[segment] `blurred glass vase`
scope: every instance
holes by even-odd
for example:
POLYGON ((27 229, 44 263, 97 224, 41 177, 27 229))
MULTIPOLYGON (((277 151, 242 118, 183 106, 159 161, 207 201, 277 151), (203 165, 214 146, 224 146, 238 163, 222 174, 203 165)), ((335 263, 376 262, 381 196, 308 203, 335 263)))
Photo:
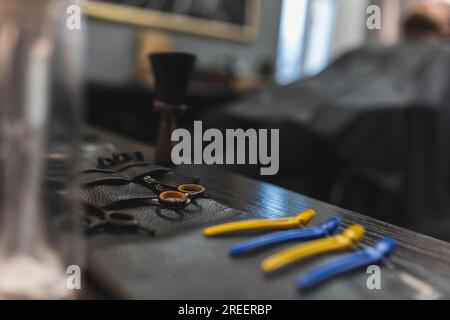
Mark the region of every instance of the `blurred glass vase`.
POLYGON ((67 9, 73 2, 60 0, 0 0, 0 206, 0 298, 50 299, 71 298, 75 292, 68 287, 66 269, 70 265, 83 265, 83 250, 78 221, 77 188, 78 131, 81 101, 82 37, 81 30, 71 30, 66 27, 67 9))

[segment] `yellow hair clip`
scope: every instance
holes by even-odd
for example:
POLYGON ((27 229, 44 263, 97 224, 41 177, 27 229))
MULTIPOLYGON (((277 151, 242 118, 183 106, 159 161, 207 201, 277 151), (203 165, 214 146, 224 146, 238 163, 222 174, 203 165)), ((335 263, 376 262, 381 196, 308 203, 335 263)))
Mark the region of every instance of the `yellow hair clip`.
POLYGON ((304 244, 292 247, 277 254, 271 256, 262 261, 261 266, 262 270, 266 272, 271 272, 283 267, 296 261, 312 256, 328 252, 348 250, 363 237, 365 231, 364 227, 357 225, 353 225, 348 228, 338 235, 324 239, 314 241, 304 244))
POLYGON ((204 229, 204 234, 207 236, 212 236, 229 233, 240 231, 258 229, 292 229, 307 225, 313 218, 316 214, 314 210, 309 209, 300 213, 293 217, 278 219, 271 219, 253 220, 233 222, 215 226, 204 229))

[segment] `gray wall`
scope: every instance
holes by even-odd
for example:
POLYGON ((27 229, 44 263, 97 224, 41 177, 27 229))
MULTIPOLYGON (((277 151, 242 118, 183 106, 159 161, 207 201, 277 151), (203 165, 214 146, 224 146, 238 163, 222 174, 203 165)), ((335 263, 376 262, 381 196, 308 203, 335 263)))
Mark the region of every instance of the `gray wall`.
MULTIPOLYGON (((222 40, 181 33, 172 33, 173 37, 175 50, 194 52, 198 56, 200 65, 207 65, 215 63, 227 57, 231 57, 240 66, 239 70, 244 73, 252 72, 264 58, 275 62, 276 56, 279 20, 281 8, 281 0, 261 0, 261 20, 259 37, 253 42, 248 44, 222 40)), ((134 76, 136 39, 138 28, 126 25, 112 23, 105 21, 92 19, 88 21, 88 61, 86 73, 89 80, 121 84, 133 81, 134 76)))

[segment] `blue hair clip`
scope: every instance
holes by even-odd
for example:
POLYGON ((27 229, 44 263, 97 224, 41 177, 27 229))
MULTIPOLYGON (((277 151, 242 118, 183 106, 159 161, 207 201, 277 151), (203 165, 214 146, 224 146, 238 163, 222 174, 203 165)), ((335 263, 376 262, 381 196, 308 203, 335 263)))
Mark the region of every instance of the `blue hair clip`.
POLYGON ((380 263, 384 258, 392 254, 395 250, 397 244, 395 240, 387 237, 383 238, 373 246, 353 253, 342 256, 329 262, 327 262, 299 277, 297 283, 300 289, 305 290, 315 286, 333 277, 356 269, 371 265, 380 263))
POLYGON ((230 255, 234 256, 242 254, 251 250, 267 246, 294 240, 309 240, 323 238, 332 234, 335 232, 341 223, 337 217, 333 217, 326 220, 321 226, 304 229, 279 232, 272 234, 251 239, 233 246, 230 250, 230 255))

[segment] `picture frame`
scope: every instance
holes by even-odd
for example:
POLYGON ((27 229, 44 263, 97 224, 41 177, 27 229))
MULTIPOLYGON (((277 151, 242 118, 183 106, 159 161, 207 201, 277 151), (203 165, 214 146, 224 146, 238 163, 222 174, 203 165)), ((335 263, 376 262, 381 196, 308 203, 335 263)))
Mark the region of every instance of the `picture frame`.
MULTIPOLYGON (((189 7, 183 13, 173 11, 177 4, 181 5, 181 1, 186 0, 171 0, 167 1, 155 0, 149 0, 142 2, 138 7, 135 0, 89 0, 85 2, 84 11, 88 17, 107 20, 119 23, 123 23, 143 27, 159 29, 178 32, 195 34, 203 36, 242 42, 250 42, 256 39, 259 33, 260 13, 261 8, 260 0, 238 0, 236 4, 242 7, 242 10, 237 13, 238 18, 233 21, 227 21, 223 19, 215 19, 214 12, 209 16, 196 16, 188 12, 189 7), (159 4, 164 3, 165 7, 164 10, 146 7, 142 3, 155 6, 155 2, 159 4), (173 7, 167 6, 168 2, 173 7)), ((225 5, 225 0, 215 0, 216 6, 225 5)), ((205 1, 212 1, 210 0, 191 0, 190 3, 205 1)), ((185 2, 182 3, 186 7, 185 2)))

